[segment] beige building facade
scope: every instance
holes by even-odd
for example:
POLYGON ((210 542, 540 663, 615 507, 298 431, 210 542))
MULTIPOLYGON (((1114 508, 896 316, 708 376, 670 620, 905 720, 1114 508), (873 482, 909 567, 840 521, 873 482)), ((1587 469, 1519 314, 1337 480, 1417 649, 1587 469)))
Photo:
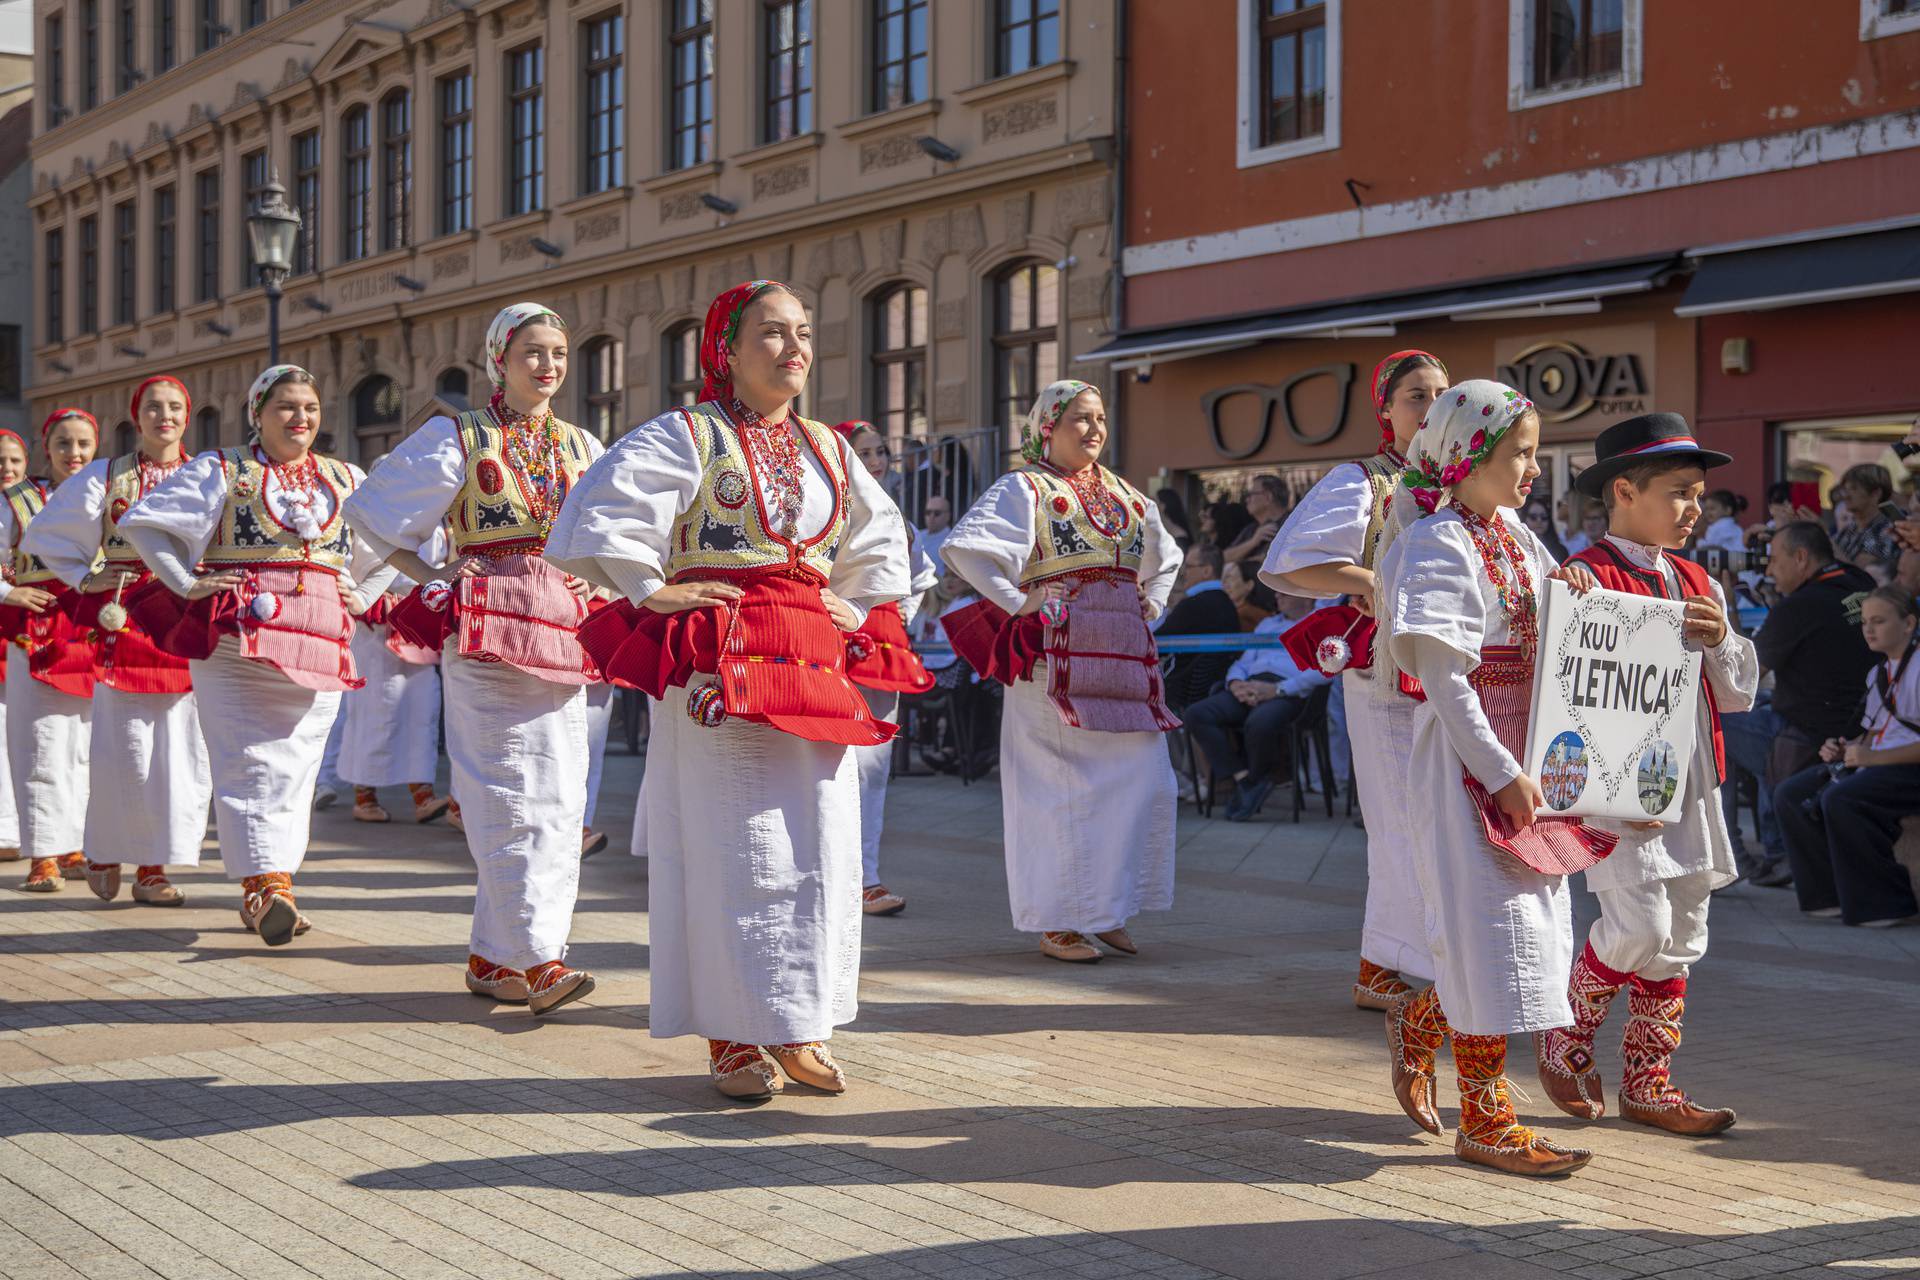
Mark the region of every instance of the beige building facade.
POLYGON ((196 447, 240 442, 245 388, 267 360, 267 301, 248 264, 245 216, 253 192, 275 173, 309 223, 282 305, 281 355, 318 375, 336 452, 363 462, 383 452, 431 397, 484 399, 483 331, 499 305, 534 298, 563 313, 575 340, 562 414, 610 437, 691 394, 697 329, 712 296, 740 280, 768 276, 797 284, 816 315, 817 361, 806 410, 824 420, 869 417, 903 440, 966 437, 999 446, 1035 385, 1065 373, 1108 329, 1113 270, 1114 0, 477 0, 35 0, 40 69, 31 203, 38 275, 33 412, 78 403, 127 440, 127 396, 142 378, 162 370, 182 375, 196 397, 196 447))

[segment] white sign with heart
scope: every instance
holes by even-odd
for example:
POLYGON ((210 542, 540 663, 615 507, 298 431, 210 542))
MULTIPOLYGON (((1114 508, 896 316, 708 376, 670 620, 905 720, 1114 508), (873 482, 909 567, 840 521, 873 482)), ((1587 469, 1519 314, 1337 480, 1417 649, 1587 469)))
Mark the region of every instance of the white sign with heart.
POLYGON ((1545 814, 1644 821, 1670 819, 1682 804, 1698 719, 1701 653, 1684 639, 1684 603, 1599 589, 1579 597, 1562 581, 1548 580, 1542 596, 1539 657, 1533 687, 1525 763, 1547 797, 1545 814))

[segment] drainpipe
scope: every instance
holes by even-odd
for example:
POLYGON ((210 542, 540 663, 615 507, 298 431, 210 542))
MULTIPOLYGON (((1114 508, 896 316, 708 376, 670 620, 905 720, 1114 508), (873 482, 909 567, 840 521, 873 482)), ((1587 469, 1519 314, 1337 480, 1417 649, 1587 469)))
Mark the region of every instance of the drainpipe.
MULTIPOLYGON (((1128 0, 1115 0, 1115 49, 1112 121, 1114 144, 1111 150, 1112 211, 1109 324, 1111 335, 1121 333, 1125 323, 1125 280, 1123 267, 1126 203, 1125 165, 1127 152, 1126 97, 1130 69, 1128 0)), ((1119 384, 1108 389, 1117 401, 1116 408, 1124 410, 1127 396, 1119 384)), ((1115 442, 1122 447, 1115 452, 1124 456, 1125 439, 1123 435, 1115 442)), ((1125 373, 1116 376, 1122 384, 1126 381, 1125 373)), ((1123 457, 1115 457, 1116 470, 1123 457)))

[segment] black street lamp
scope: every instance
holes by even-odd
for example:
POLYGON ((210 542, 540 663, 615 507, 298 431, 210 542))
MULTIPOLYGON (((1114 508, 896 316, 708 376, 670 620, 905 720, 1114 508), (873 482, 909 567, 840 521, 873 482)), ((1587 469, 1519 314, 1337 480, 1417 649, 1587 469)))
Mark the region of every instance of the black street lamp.
POLYGON ((302 222, 299 212, 287 204, 285 188, 280 184, 275 172, 248 214, 247 225, 253 260, 257 266, 269 305, 269 365, 279 364, 279 317, 282 284, 292 272, 294 247, 302 222))

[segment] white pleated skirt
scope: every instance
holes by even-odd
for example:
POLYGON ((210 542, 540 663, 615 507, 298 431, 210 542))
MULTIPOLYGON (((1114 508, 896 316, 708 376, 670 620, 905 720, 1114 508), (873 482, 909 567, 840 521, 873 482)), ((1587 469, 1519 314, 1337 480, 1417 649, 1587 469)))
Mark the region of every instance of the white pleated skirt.
POLYGON ((685 714, 685 692, 675 689, 653 706, 652 731, 636 822, 635 852, 649 859, 650 1034, 660 1038, 690 1035, 764 1045, 823 1040, 856 1016, 861 924, 860 793, 852 748, 803 739, 768 727, 732 719, 710 728, 696 724, 685 714))
POLYGON ((1352 747, 1352 769, 1366 831, 1367 885, 1360 955, 1372 963, 1431 982, 1435 974, 1426 921, 1426 909, 1413 853, 1414 823, 1425 819, 1415 808, 1409 784, 1416 701, 1397 693, 1397 682, 1348 670, 1343 676, 1348 731, 1352 747), (1390 683, 1395 691, 1380 697, 1380 686, 1390 683))
POLYGON ((92 862, 198 866, 206 834, 212 789, 209 754, 200 728, 195 693, 129 693, 99 682, 95 688, 90 761, 91 796, 86 819, 86 849, 92 862))
POLYGON ((587 772, 587 699, 584 687, 553 684, 506 665, 459 657, 456 637, 443 652, 447 741, 453 792, 459 802, 478 879, 470 946, 473 955, 517 969, 564 958, 577 896, 587 772))
MULTIPOLYGON (((879 884, 879 849, 883 831, 886 799, 894 747, 892 742, 878 745, 853 748, 857 763, 860 796, 863 886, 879 884)), ((900 695, 896 692, 861 687, 861 691, 875 719, 892 723, 896 720, 900 695)))
POLYGON ((14 787, 7 747, 7 708, 4 683, 0 683, 0 848, 18 849, 21 841, 20 817, 15 798, 14 787))
POLYGON ((209 754, 215 797, 215 819, 226 874, 234 879, 273 872, 297 873, 308 848, 313 797, 326 742, 339 710, 341 693, 309 690, 292 683, 270 665, 240 656, 234 637, 223 637, 211 657, 189 663, 203 734, 209 754))
POLYGON ((586 709, 588 732, 588 769, 586 802, 583 821, 586 826, 591 826, 595 818, 613 709, 614 686, 605 683, 588 686, 586 690, 586 709))
POLYGON ((342 780, 359 786, 380 787, 434 781, 438 769, 441 684, 439 667, 404 662, 384 644, 385 629, 357 624, 351 647, 365 687, 343 695, 338 770, 342 780))
POLYGON ((1014 928, 1030 932, 1054 931, 1103 932, 1122 927, 1139 912, 1171 909, 1174 888, 1177 787, 1164 734, 1154 731, 1113 733, 1066 726, 1046 694, 1047 666, 1042 661, 1031 677, 1006 688, 1002 721, 1000 763, 1006 869, 1014 928))
POLYGON ((7 735, 8 759, 20 829, 19 849, 26 858, 53 858, 84 849, 88 803, 92 700, 62 692, 32 678, 25 649, 9 644, 6 655, 8 700, 7 735))

